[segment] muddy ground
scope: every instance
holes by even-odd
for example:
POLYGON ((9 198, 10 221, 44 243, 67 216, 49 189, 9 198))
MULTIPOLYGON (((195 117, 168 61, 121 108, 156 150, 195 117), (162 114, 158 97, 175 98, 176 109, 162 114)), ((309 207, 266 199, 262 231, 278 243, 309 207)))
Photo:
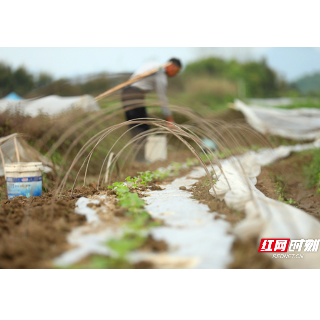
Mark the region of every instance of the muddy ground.
POLYGON ((287 158, 279 161, 269 166, 263 168, 258 180, 257 188, 270 198, 278 200, 279 196, 276 192, 275 182, 283 189, 282 195, 285 201, 294 200, 292 205, 303 210, 320 221, 320 195, 317 191, 317 187, 308 187, 308 181, 303 169, 306 166, 311 163, 313 157, 311 153, 305 152, 301 153, 294 153, 287 158))
MULTIPOLYGON (((304 172, 303 167, 307 165, 311 162, 313 157, 311 153, 306 152, 302 153, 293 153, 288 157, 278 161, 271 165, 261 168, 261 173, 257 178, 256 188, 262 192, 268 197, 279 201, 279 192, 276 185, 281 186, 281 195, 284 201, 293 200, 291 205, 303 210, 320 221, 320 194, 317 193, 317 187, 308 188, 308 182, 304 172)), ((257 239, 253 239, 245 242, 238 240, 234 242, 232 250, 234 260, 227 268, 248 269, 269 269, 280 268, 276 261, 268 258, 258 253, 257 239)), ((211 187, 207 178, 203 177, 188 190, 192 193, 193 198, 199 200, 200 203, 207 204, 211 212, 217 212, 224 215, 224 219, 234 225, 245 217, 244 213, 228 208, 224 201, 214 200, 208 191, 211 187)))
MULTIPOLYGON (((257 245, 255 240, 243 242, 239 240, 236 240, 233 245, 232 252, 234 260, 227 268, 244 269, 268 269, 279 268, 279 266, 272 260, 258 253, 257 245)), ((200 203, 207 204, 211 212, 216 212, 223 215, 222 217, 216 216, 215 219, 220 219, 222 218, 227 221, 232 225, 234 225, 245 217, 244 212, 240 212, 230 208, 224 202, 214 198, 210 195, 209 191, 211 187, 207 177, 203 177, 189 189, 186 189, 192 193, 192 198, 199 200, 200 203)))
MULTIPOLYGON (((74 213, 75 202, 82 196, 92 196, 100 193, 93 182, 89 187, 78 187, 72 196, 69 190, 64 192, 59 200, 52 205, 53 192, 48 192, 41 196, 30 199, 21 196, 11 200, 2 200, 0 208, 0 268, 53 268, 51 260, 70 248, 65 238, 73 228, 86 223, 85 217, 74 213)), ((302 167, 312 160, 312 155, 307 153, 295 153, 290 156, 267 167, 263 167, 256 186, 261 191, 268 197, 278 200, 279 195, 276 191, 275 182, 282 186, 282 194, 285 201, 292 199, 295 206, 302 209, 319 220, 319 214, 320 194, 316 194, 316 188, 308 188, 306 179, 302 167)), ((278 268, 274 261, 265 257, 257 252, 257 244, 255 240, 243 243, 238 240, 233 245, 234 262, 230 264, 228 268, 278 268)), ((209 193, 210 185, 207 177, 203 177, 192 187, 187 188, 193 198, 207 205, 212 212, 217 212, 224 215, 224 219, 233 225, 244 218, 244 213, 233 210, 227 207, 224 202, 212 198, 209 193)), ((148 251, 159 252, 166 251, 168 246, 163 242, 158 242, 149 237, 142 249, 148 251)), ((160 183, 168 183, 177 177, 187 174, 190 170, 180 170, 179 175, 168 178, 160 183)), ((136 265, 123 267, 144 268, 153 268, 151 264, 142 262, 136 265)), ((82 267, 89 266, 90 259, 81 263, 82 267)), ((152 188, 157 188, 158 182, 154 180, 152 188)), ((124 216, 119 210, 115 214, 119 217, 124 216)), ((133 167, 132 172, 142 169, 133 167)), ((164 162, 162 166, 169 165, 164 162)), ((155 167, 160 167, 158 162, 155 167)))
MULTIPOLYGON (((71 189, 61 193, 58 200, 53 201, 55 191, 43 192, 42 196, 31 198, 20 196, 10 200, 6 199, 7 197, 4 178, 2 178, 2 199, 0 207, 0 268, 53 268, 52 260, 59 255, 70 248, 66 237, 73 228, 82 225, 86 223, 86 217, 74 213, 75 204, 80 197, 85 197, 97 195, 107 192, 110 196, 114 191, 108 190, 106 186, 97 191, 97 186, 95 182, 90 182, 88 186, 76 187, 71 196, 71 189)), ((150 236, 140 250, 155 252, 162 252, 167 250, 167 246, 165 242, 161 241, 155 241, 150 236)), ((129 172, 132 176, 136 176, 138 172, 167 166, 172 162, 172 158, 165 161, 158 161, 150 167, 133 164, 129 172)), ((122 210, 114 205, 114 209, 111 215, 120 219, 119 223, 125 222, 127 218, 122 210)), ((180 169, 178 174, 173 177, 168 177, 161 181, 161 183, 168 183, 178 177, 186 174, 191 169, 180 169)), ((152 268, 151 264, 142 262, 136 265, 126 265, 126 267, 141 268, 152 268)), ((150 185, 150 190, 159 190, 159 181, 154 180, 150 185)), ((182 153, 179 160, 186 159, 186 154, 182 153)), ((143 192, 138 195, 144 198, 143 192)))
POLYGON ((20 196, 10 200, 3 200, 0 207, 0 268, 50 268, 52 259, 68 249, 68 245, 66 241, 67 234, 75 227, 85 223, 85 217, 74 213, 75 202, 82 196, 88 195, 91 191, 77 189, 72 197, 68 191, 63 194, 64 198, 53 203, 52 200, 52 193, 47 193, 41 196, 32 198, 28 198, 20 196))
MULTIPOLYGON (((4 178, 0 178, 1 195, 0 218, 0 268, 53 268, 51 260, 70 248, 65 238, 73 228, 86 223, 84 217, 74 213, 75 202, 82 196, 94 195, 99 193, 96 183, 98 177, 88 177, 87 182, 88 187, 77 188, 72 197, 68 191, 63 192, 61 199, 52 206, 52 196, 54 188, 52 183, 55 179, 49 176, 49 180, 44 183, 47 191, 42 196, 29 199, 21 197, 10 200, 2 200, 7 198, 4 178)), ((278 182, 282 187, 284 200, 292 199, 295 203, 291 205, 295 205, 320 220, 319 213, 320 195, 316 193, 316 188, 308 188, 301 168, 312 160, 312 155, 296 153, 267 167, 263 167, 256 186, 260 190, 267 196, 276 200, 280 196, 276 193, 275 183, 278 182)), ((168 166, 172 161, 185 162, 187 158, 195 158, 191 152, 182 148, 179 144, 171 146, 167 161, 158 161, 150 165, 131 163, 119 174, 116 167, 109 182, 122 181, 128 176, 134 176, 139 172, 148 170, 153 171, 159 168, 168 166)), ((234 262, 228 267, 233 268, 277 268, 274 262, 269 259, 265 259, 257 253, 257 245, 254 241, 246 243, 236 241, 233 246, 234 262)), ((225 215, 225 219, 234 225, 244 218, 244 214, 228 208, 223 201, 215 200, 208 192, 210 186, 206 178, 202 178, 196 185, 191 188, 192 197, 209 206, 210 210, 218 212, 225 215)), ((232 110, 225 110, 219 115, 218 119, 229 121, 243 119, 242 113, 232 110)), ((152 251, 156 251, 157 246, 165 250, 165 244, 155 244, 150 238, 144 249, 152 251)), ((295 142, 273 137, 269 137, 274 146, 285 143, 294 144, 295 142)), ((169 182, 176 178, 187 174, 191 169, 180 170, 179 175, 168 178, 160 183, 169 182)), ((248 145, 257 143, 257 138, 253 132, 247 138, 248 145)), ((142 263, 136 268, 150 268, 153 266, 142 263)), ((77 185, 81 185, 81 179, 77 185)))

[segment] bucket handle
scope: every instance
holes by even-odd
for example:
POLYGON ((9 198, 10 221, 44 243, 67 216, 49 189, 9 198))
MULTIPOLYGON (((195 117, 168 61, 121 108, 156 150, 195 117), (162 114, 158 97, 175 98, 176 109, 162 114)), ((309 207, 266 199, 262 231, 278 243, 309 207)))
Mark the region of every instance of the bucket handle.
POLYGON ((0 147, 0 152, 2 161, 4 174, 5 180, 6 180, 5 164, 5 162, 1 146, 0 147))

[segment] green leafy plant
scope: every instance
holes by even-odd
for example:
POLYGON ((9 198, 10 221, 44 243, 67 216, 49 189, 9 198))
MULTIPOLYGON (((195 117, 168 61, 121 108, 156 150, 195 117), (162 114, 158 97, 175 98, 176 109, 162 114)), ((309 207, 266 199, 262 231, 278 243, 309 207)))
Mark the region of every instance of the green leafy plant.
MULTIPOLYGON (((206 178, 203 182, 203 186, 206 187, 207 187, 211 186, 210 182, 208 178, 206 178)), ((215 180, 213 180, 214 182, 215 184, 215 180)))
POLYGON ((285 186, 283 187, 279 181, 275 183, 275 188, 276 186, 275 192, 276 192, 278 196, 278 200, 282 202, 287 203, 293 205, 291 204, 296 204, 296 203, 291 197, 289 200, 285 200, 285 197, 284 192, 285 186))
POLYGON ((137 249, 142 246, 145 242, 146 241, 146 237, 139 234, 135 232, 128 232, 123 235, 120 239, 112 239, 107 242, 108 247, 115 251, 120 259, 125 259, 127 255, 129 252, 137 249))
POLYGON ((128 193, 124 193, 119 200, 119 202, 120 206, 126 209, 130 212, 136 212, 138 209, 143 208, 143 207, 145 203, 143 199, 140 199, 137 193, 133 193, 127 192, 128 193))
POLYGON ((127 267, 131 265, 127 260, 127 254, 131 251, 138 249, 145 243, 146 237, 141 235, 141 231, 145 230, 152 227, 156 227, 162 225, 161 221, 154 221, 149 214, 149 213, 144 210, 145 202, 135 191, 131 192, 130 191, 137 189, 141 186, 147 186, 148 183, 155 179, 160 180, 172 174, 175 174, 183 165, 179 163, 172 163, 173 170, 158 170, 154 172, 149 171, 143 172, 139 172, 137 177, 128 176, 125 182, 116 182, 107 188, 115 191, 118 201, 118 205, 125 210, 125 215, 131 220, 124 225, 130 230, 123 235, 120 239, 112 239, 107 242, 107 245, 118 254, 118 258, 114 259, 109 257, 95 258, 93 265, 98 268, 106 268, 116 265, 127 267))
POLYGON ((310 164, 309 164, 303 168, 305 174, 307 178, 308 187, 312 187, 317 186, 317 193, 320 193, 320 149, 315 149, 310 152, 313 156, 313 158, 310 164))
POLYGON ((182 164, 177 162, 173 162, 169 165, 172 167, 173 167, 173 173, 174 175, 178 175, 180 172, 179 170, 182 166, 182 164))
POLYGON ((296 202, 290 198, 287 202, 286 200, 285 203, 292 204, 296 204, 296 202))
POLYGON ((134 178, 131 178, 130 176, 126 178, 126 180, 130 185, 133 189, 139 188, 138 187, 138 183, 137 183, 139 179, 138 177, 134 178))

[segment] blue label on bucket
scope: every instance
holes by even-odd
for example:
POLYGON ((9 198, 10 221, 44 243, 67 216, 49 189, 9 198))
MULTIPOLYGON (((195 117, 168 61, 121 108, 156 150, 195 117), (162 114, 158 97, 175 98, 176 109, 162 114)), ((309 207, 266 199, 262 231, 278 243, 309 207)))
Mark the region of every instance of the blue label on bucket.
POLYGON ((42 176, 38 176, 34 177, 27 177, 17 178, 9 177, 7 178, 7 182, 29 182, 38 181, 42 181, 42 176))
POLYGON ((33 177, 13 178, 9 177, 5 180, 7 180, 7 185, 8 199, 11 199, 15 197, 20 195, 28 197, 33 196, 40 196, 42 193, 42 178, 43 177, 39 176, 37 177, 33 177))

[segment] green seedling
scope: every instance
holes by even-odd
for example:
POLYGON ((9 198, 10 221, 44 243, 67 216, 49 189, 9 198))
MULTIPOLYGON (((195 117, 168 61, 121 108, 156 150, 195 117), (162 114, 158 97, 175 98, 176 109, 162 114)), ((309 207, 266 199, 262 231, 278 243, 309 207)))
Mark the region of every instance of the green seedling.
POLYGON ((278 200, 282 202, 284 202, 284 198, 282 190, 282 187, 279 182, 276 182, 275 185, 276 188, 275 191, 276 192, 278 196, 278 200))
POLYGON ((177 162, 172 162, 170 165, 176 168, 181 168, 182 166, 182 164, 177 162))
POLYGON ((203 186, 206 187, 207 187, 211 186, 210 181, 207 179, 206 178, 203 182, 203 186))
POLYGON ((296 202, 290 198, 287 202, 286 200, 285 203, 292 204, 296 204, 296 202))
MULTIPOLYGON (((130 251, 135 250, 142 246, 145 242, 146 238, 140 235, 139 232, 152 227, 156 227, 161 225, 161 221, 153 221, 150 215, 144 209, 145 201, 140 198, 138 194, 134 192, 130 192, 130 186, 134 189, 138 188, 138 185, 143 185, 145 186, 154 179, 163 179, 172 174, 172 170, 168 170, 162 171, 158 170, 154 172, 149 171, 143 172, 138 172, 138 176, 133 178, 129 175, 126 179, 126 183, 122 182, 116 182, 111 185, 113 186, 108 186, 109 189, 113 189, 116 193, 119 202, 118 205, 126 210, 126 216, 130 218, 130 221, 126 223, 126 227, 132 230, 119 239, 112 239, 106 244, 118 254, 117 259, 106 258, 106 257, 96 259, 93 263, 94 267, 99 268, 107 268, 116 264, 121 266, 124 265, 128 265, 126 256, 130 251)), ((183 165, 179 163, 173 163, 172 166, 175 174, 176 174, 183 165)), ((189 160, 189 164, 194 163, 189 160)))
POLYGON ((138 188, 137 180, 138 182, 139 178, 135 177, 137 178, 131 178, 130 176, 126 178, 126 182, 127 180, 129 184, 130 182, 130 186, 134 189, 138 188))
POLYGON ((179 170, 182 166, 182 164, 177 162, 173 162, 170 164, 174 169, 173 175, 174 173, 174 175, 178 175, 179 174, 179 170))
POLYGON ((113 189, 113 188, 126 186, 124 182, 114 182, 112 186, 108 186, 109 189, 113 189))
POLYGON ((119 239, 112 239, 107 242, 108 247, 115 251, 118 255, 120 259, 125 259, 127 255, 129 252, 137 249, 142 246, 145 242, 146 241, 146 237, 140 235, 140 234, 132 232, 129 232, 125 234, 119 239))
POLYGON ((130 212, 137 212, 139 208, 140 209, 144 207, 145 203, 143 199, 140 199, 137 193, 132 193, 128 192, 124 194, 123 195, 119 200, 119 203, 121 207, 125 208, 130 212))
POLYGON ((187 157, 186 162, 187 167, 188 167, 192 166, 193 162, 192 159, 188 158, 187 157))
MULTIPOLYGON (((287 203, 293 205, 291 204, 296 204, 296 202, 292 199, 290 198, 289 200, 285 200, 284 191, 284 187, 281 186, 280 182, 276 182, 275 185, 276 188, 275 192, 276 192, 278 196, 278 200, 282 202, 287 203)), ((278 179, 281 180, 281 179, 282 178, 278 179)))
POLYGON ((315 149, 308 152, 313 156, 313 157, 312 161, 306 166, 304 166, 303 170, 308 182, 308 187, 313 187, 317 186, 317 193, 320 193, 320 149, 315 149))
POLYGON ((124 195, 128 193, 129 193, 129 188, 127 187, 118 187, 117 189, 116 187, 116 191, 115 189, 117 195, 120 196, 124 195))
POLYGON ((132 268, 132 267, 128 261, 124 259, 119 258, 115 258, 100 256, 94 256, 91 261, 90 268, 93 269, 127 269, 132 268))
POLYGON ((162 171, 158 170, 154 172, 153 175, 153 179, 163 180, 165 178, 169 176, 170 176, 171 172, 170 170, 162 171))
MULTIPOLYGON (((207 162, 210 160, 210 161, 214 160, 214 156, 210 154, 206 154, 202 153, 201 155, 200 153, 200 157, 202 161, 206 163, 207 162)), ((215 153, 218 154, 219 154, 219 152, 215 153)))
POLYGON ((131 212, 132 216, 130 216, 134 219, 127 224, 128 228, 129 228, 136 231, 145 230, 145 229, 159 225, 158 223, 154 222, 151 220, 151 216, 145 211, 144 210, 140 210, 139 212, 132 214, 131 212))

